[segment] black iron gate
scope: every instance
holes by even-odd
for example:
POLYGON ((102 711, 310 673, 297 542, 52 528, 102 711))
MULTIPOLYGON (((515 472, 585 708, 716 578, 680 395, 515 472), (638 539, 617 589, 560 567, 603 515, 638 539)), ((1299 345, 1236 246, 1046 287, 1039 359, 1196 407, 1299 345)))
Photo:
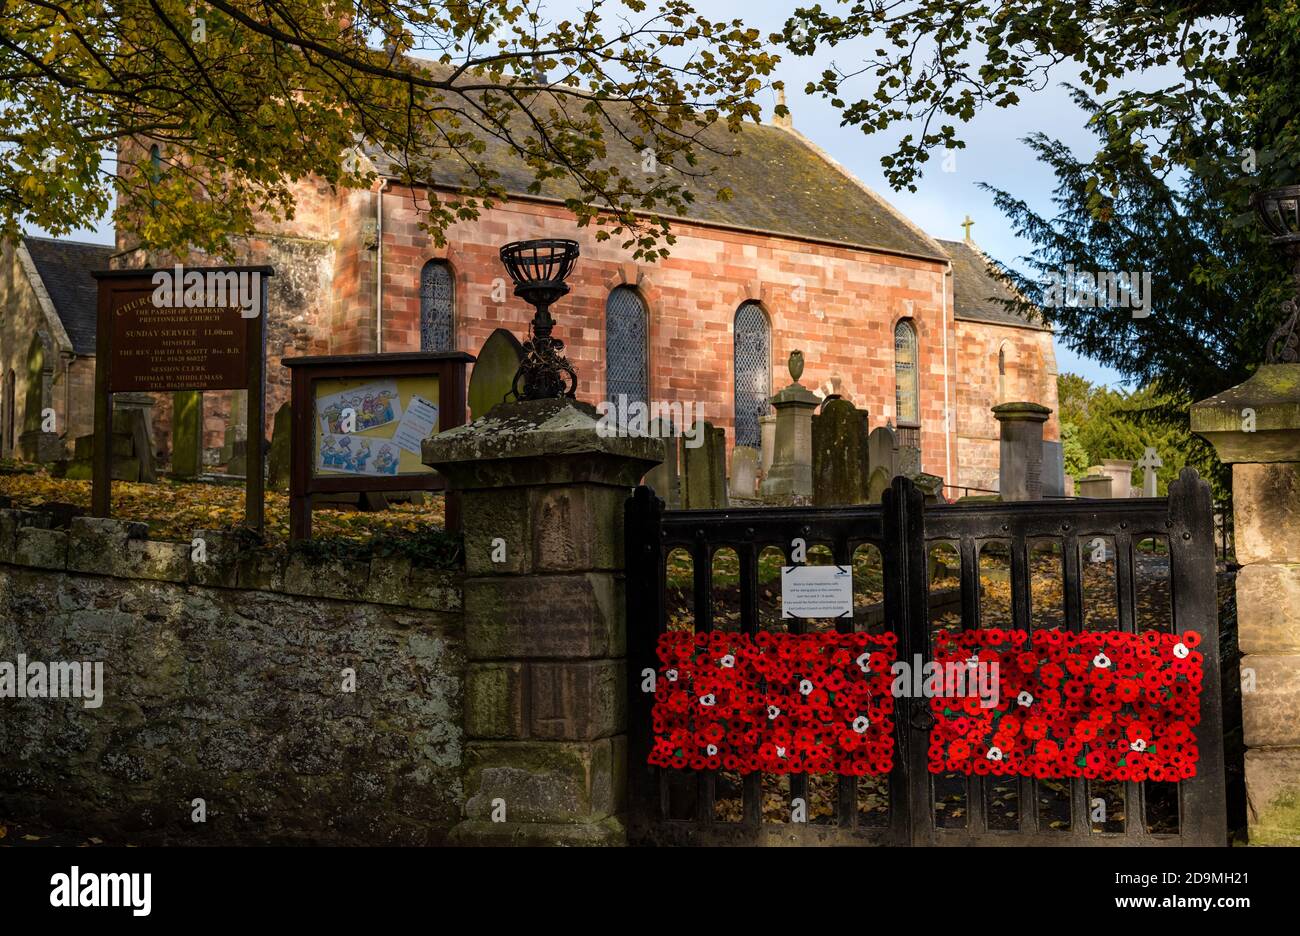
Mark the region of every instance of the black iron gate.
POLYGON ((878 505, 860 507, 667 511, 649 488, 639 487, 627 503, 626 528, 629 682, 629 835, 639 844, 1135 844, 1225 844, 1226 836, 1212 509, 1208 486, 1187 469, 1165 499, 1081 500, 925 506, 917 488, 900 477, 878 505), (653 697, 644 690, 647 674, 657 671, 656 641, 669 628, 709 632, 717 626, 753 636, 762 630, 889 631, 897 636, 897 659, 932 659, 934 635, 940 630, 1060 628, 1069 631, 1195 631, 1202 636, 1203 674, 1197 775, 1178 783, 933 774, 926 763, 932 719, 928 699, 896 699, 894 770, 885 778, 677 770, 650 766, 653 697), (794 549, 818 547, 827 563, 855 565, 864 551, 878 550, 881 600, 855 608, 853 618, 816 622, 771 620, 771 596, 760 583, 760 556, 774 548, 787 565, 794 549), (715 621, 713 567, 723 551, 733 562, 739 613, 715 621), (1047 571, 1059 567, 1060 600, 1054 610, 1041 595, 1055 593, 1047 571), (956 584, 942 589, 947 552, 956 584), (689 572, 668 562, 673 555, 689 557, 689 572), (1003 559, 1003 570, 989 569, 992 556, 1003 559))

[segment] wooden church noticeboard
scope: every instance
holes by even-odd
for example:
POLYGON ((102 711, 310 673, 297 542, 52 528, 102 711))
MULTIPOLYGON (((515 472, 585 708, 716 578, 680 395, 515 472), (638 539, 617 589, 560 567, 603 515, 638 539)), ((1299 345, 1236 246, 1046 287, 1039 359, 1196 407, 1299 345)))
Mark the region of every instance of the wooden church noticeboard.
MULTIPOLYGON (((290 539, 310 538, 312 499, 315 494, 439 490, 445 486, 444 479, 422 463, 422 441, 435 433, 464 424, 466 405, 465 367, 476 358, 463 352, 415 352, 283 359, 283 364, 292 371, 290 474, 290 539)), ((446 528, 459 528, 456 498, 448 497, 446 528)))
POLYGON ((176 266, 162 269, 97 271, 90 274, 98 281, 95 436, 93 459, 92 515, 108 517, 111 503, 112 393, 229 390, 249 390, 247 437, 252 447, 247 461, 245 522, 259 532, 263 526, 263 464, 259 443, 264 439, 264 385, 267 279, 275 273, 270 266, 201 268, 176 266))

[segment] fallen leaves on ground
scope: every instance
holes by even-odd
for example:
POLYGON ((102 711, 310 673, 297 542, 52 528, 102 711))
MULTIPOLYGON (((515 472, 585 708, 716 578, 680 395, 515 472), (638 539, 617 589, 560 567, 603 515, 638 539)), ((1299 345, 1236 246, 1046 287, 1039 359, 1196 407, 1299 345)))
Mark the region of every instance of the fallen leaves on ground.
MULTIPOLYGON (((242 526, 246 498, 242 485, 163 480, 155 484, 114 482, 112 486, 112 515, 118 519, 148 523, 152 539, 188 542, 197 530, 224 530, 242 526)), ((426 504, 394 503, 385 511, 342 510, 320 505, 313 513, 313 536, 366 540, 378 534, 419 531, 432 527, 443 528, 445 521, 443 496, 439 494, 425 494, 426 504)), ((89 510, 92 482, 54 478, 43 471, 34 473, 0 473, 0 495, 11 497, 14 508, 29 509, 52 503, 69 504, 89 510)), ((271 543, 287 541, 289 529, 288 496, 268 491, 265 496, 266 540, 271 543)))

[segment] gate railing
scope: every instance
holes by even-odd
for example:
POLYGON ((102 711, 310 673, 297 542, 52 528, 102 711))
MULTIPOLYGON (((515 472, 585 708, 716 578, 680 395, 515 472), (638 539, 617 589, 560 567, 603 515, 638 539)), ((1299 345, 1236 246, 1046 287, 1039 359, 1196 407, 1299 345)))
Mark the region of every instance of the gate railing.
MULTIPOLYGON (((1226 840, 1213 529, 1208 486, 1186 470, 1167 498, 987 503, 923 507, 921 494, 907 479, 897 478, 881 504, 863 507, 667 511, 649 488, 638 488, 627 504, 626 524, 629 679, 629 830, 634 842, 710 844, 777 842, 891 844, 978 843, 1001 844, 1220 844, 1226 840), (1149 782, 1126 781, 1119 823, 1115 802, 1105 802, 1109 815, 1098 829, 1087 779, 1050 782, 1011 777, 1013 789, 993 814, 989 795, 1008 778, 971 776, 937 777, 926 769, 930 713, 925 699, 896 699, 894 770, 887 779, 888 814, 868 816, 860 807, 861 778, 838 776, 831 821, 794 822, 779 809, 764 814, 764 799, 782 796, 809 802, 809 777, 791 774, 787 791, 765 791, 763 776, 750 772, 740 780, 742 807, 728 815, 717 808, 722 772, 669 770, 648 766, 653 698, 641 689, 645 673, 657 670, 656 643, 662 632, 683 622, 669 620, 667 558, 676 549, 691 556, 691 625, 698 633, 714 630, 712 563, 719 550, 734 549, 738 565, 739 631, 751 635, 760 629, 759 555, 774 546, 788 564, 795 540, 829 547, 834 564, 851 565, 860 546, 880 550, 885 628, 898 635, 898 659, 931 658, 934 628, 957 625, 929 607, 927 563, 937 551, 954 550, 960 572, 960 629, 1000 626, 1028 631, 1051 615, 1033 607, 1034 575, 1058 556, 1062 599, 1056 625, 1076 634, 1086 629, 1135 633, 1153 626, 1151 603, 1139 604, 1139 582, 1164 567, 1168 604, 1167 627, 1200 632, 1204 667, 1197 775, 1176 785, 1176 829, 1149 827, 1149 782), (1068 788, 1068 817, 1040 816, 1040 792, 1055 786, 1056 800, 1068 788), (1114 609, 1105 608, 1106 569, 1113 569, 1114 609), (981 576, 981 561, 1001 557, 1006 568, 981 576), (1009 593, 1002 605, 981 598, 1001 588, 1002 575, 1009 593)), ((839 632, 866 629, 870 614, 833 622, 839 632)), ((810 622, 792 618, 785 623, 791 633, 804 633, 810 622)))

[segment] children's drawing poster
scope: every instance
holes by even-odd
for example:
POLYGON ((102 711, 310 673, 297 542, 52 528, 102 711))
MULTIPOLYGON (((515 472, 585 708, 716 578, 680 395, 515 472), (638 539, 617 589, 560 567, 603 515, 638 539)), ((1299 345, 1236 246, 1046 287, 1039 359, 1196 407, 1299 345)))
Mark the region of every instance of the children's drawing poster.
POLYGON ((322 379, 314 382, 315 422, 314 468, 316 476, 355 475, 378 477, 428 473, 431 469, 421 463, 421 441, 437 432, 439 391, 437 376, 418 376, 375 380, 355 379, 322 379))

